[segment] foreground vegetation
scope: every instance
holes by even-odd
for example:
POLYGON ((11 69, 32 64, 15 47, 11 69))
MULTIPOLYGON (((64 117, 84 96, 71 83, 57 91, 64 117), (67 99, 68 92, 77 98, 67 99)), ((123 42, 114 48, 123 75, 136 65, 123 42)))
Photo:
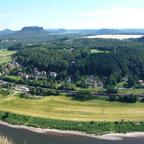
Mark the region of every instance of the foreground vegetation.
POLYGON ((49 119, 39 118, 28 116, 21 115, 5 112, 0 112, 0 120, 7 122, 11 124, 18 125, 22 125, 34 127, 41 128, 55 129, 64 130, 68 130, 85 132, 89 134, 95 134, 97 135, 111 133, 111 132, 116 133, 122 133, 140 131, 144 131, 144 122, 127 122, 123 121, 111 122, 96 122, 92 121, 88 122, 83 122, 79 121, 79 122, 74 121, 58 120, 49 119))
POLYGON ((8 141, 8 139, 4 137, 0 137, 0 144, 14 144, 12 142, 8 141))
POLYGON ((75 100, 71 97, 61 96, 53 96, 33 98, 27 98, 29 97, 24 98, 17 96, 1 96, 0 99, 0 110, 2 111, 6 111, 19 114, 22 114, 35 117, 47 118, 64 120, 85 121, 121 121, 122 119, 128 121, 143 121, 144 119, 144 104, 139 102, 135 103, 129 103, 111 102, 104 100, 97 99, 93 100, 85 101, 79 101, 75 100))

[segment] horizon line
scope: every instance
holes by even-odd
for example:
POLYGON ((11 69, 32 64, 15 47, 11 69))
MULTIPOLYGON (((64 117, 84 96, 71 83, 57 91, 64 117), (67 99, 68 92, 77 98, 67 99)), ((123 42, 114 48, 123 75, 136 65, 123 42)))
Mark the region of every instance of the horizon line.
POLYGON ((52 30, 56 29, 60 29, 71 30, 99 30, 104 29, 119 30, 139 30, 143 29, 144 31, 144 27, 142 28, 135 28, 137 27, 133 28, 114 28, 106 27, 102 28, 104 27, 100 28, 68 28, 58 27, 54 28, 52 27, 46 28, 42 26, 34 26, 30 25, 28 26, 24 26, 20 28, 14 29, 16 28, 4 28, 0 29, 0 31, 6 30, 17 31, 18 31, 25 27, 41 27, 45 30, 54 29, 52 30))

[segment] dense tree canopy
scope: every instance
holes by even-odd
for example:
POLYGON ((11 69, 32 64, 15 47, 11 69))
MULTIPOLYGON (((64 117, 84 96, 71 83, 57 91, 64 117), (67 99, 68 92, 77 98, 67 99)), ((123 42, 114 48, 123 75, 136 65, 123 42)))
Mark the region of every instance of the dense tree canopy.
POLYGON ((67 40, 61 40, 49 43, 45 46, 41 45, 33 47, 23 48, 16 53, 16 60, 23 65, 32 69, 36 67, 40 70, 44 70, 48 72, 52 71, 58 73, 58 78, 60 79, 71 76, 73 80, 78 80, 80 76, 85 75, 93 75, 98 76, 108 85, 114 85, 118 82, 125 76, 131 75, 137 78, 144 79, 144 44, 139 42, 135 42, 134 40, 120 41, 122 40, 115 40, 93 39, 77 39, 71 40, 65 39, 67 40), (91 52, 92 49, 96 50, 96 52, 91 52))

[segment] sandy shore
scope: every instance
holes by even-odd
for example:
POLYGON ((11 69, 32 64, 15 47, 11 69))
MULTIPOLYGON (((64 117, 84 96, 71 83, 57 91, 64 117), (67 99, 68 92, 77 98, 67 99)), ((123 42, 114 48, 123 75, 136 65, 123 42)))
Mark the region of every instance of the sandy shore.
POLYGON ((135 138, 144 137, 144 132, 136 132, 123 134, 119 133, 112 133, 99 136, 97 136, 94 134, 87 134, 83 132, 75 131, 67 131, 55 129, 45 129, 39 128, 29 127, 21 125, 12 125, 5 122, 0 121, 0 125, 8 126, 8 127, 20 129, 25 129, 33 132, 40 133, 56 134, 64 136, 65 135, 72 135, 81 136, 93 138, 105 140, 122 140, 124 138, 135 138))

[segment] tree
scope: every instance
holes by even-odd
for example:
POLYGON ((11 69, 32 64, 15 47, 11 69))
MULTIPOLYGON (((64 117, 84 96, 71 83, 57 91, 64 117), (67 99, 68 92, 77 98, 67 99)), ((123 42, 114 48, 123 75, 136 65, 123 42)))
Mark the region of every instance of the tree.
POLYGON ((129 87, 130 88, 136 85, 138 80, 137 80, 136 76, 132 75, 130 75, 128 76, 127 87, 129 87))
POLYGON ((79 91, 74 95, 74 99, 82 101, 94 99, 95 98, 94 95, 89 92, 90 91, 85 90, 81 90, 79 91))
POLYGON ((106 90, 106 93, 115 94, 119 93, 117 92, 119 91, 115 88, 111 86, 108 86, 106 90))

